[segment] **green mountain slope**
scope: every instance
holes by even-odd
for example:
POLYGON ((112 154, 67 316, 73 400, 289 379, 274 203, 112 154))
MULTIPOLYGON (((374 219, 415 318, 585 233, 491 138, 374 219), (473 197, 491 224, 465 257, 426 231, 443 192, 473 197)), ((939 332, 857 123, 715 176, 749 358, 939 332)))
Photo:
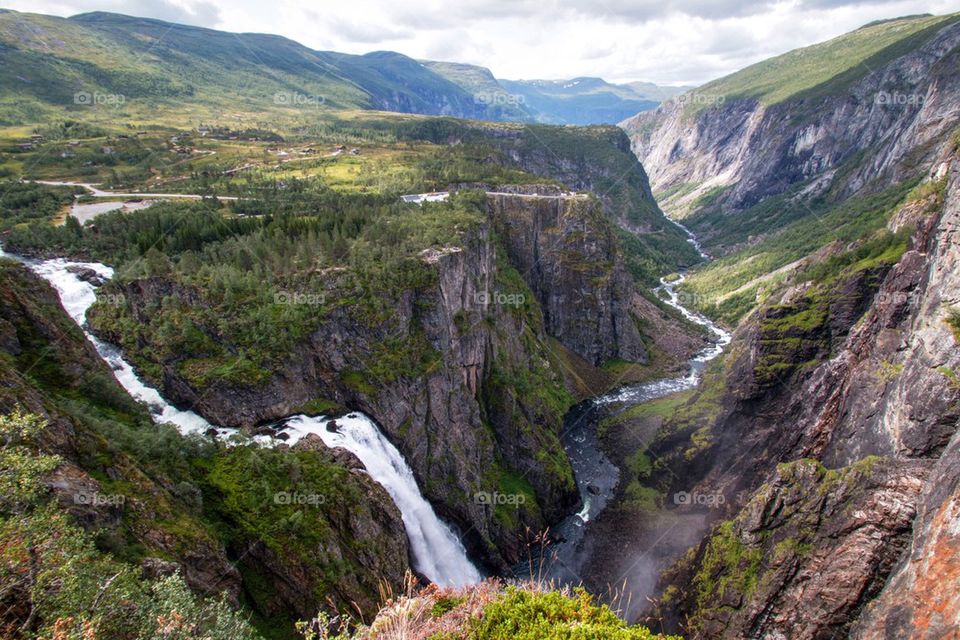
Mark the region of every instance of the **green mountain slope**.
POLYGON ((638 111, 656 106, 657 100, 626 85, 611 85, 599 79, 577 79, 574 90, 552 82, 511 83, 508 89, 485 68, 466 64, 414 60, 397 52, 380 51, 359 55, 314 50, 276 35, 227 32, 105 12, 88 13, 66 18, 3 10, 0 14, 0 124, 31 123, 82 111, 92 104, 113 106, 132 117, 155 120, 160 114, 187 113, 203 118, 228 112, 239 118, 254 118, 265 113, 309 112, 318 109, 368 109, 502 121, 535 121, 566 124, 614 123, 638 111))
MULTIPOLYGON (((679 218, 698 235, 707 252, 715 256, 740 255, 804 219, 815 225, 825 211, 840 210, 853 198, 862 199, 913 183, 928 171, 941 143, 952 136, 960 123, 956 109, 960 88, 960 13, 944 16, 913 16, 873 23, 834 39, 773 58, 706 85, 623 123, 636 154, 644 165, 663 210, 679 218)), ((756 261, 748 270, 753 278, 765 275, 756 261)), ((771 268, 778 269, 801 257, 794 254, 771 268)))
POLYGON ((765 104, 776 104, 789 100, 837 93, 844 90, 854 81, 863 77, 899 56, 915 49, 934 36, 940 29, 960 19, 956 14, 945 16, 912 16, 872 23, 831 40, 795 50, 750 66, 740 71, 702 86, 697 93, 722 95, 728 100, 740 98, 754 98, 765 104))
POLYGON ((365 108, 483 118, 487 111, 470 93, 408 57, 390 52, 377 52, 361 56, 314 51, 283 37, 260 34, 236 34, 108 13, 87 13, 67 19, 15 12, 0 13, 0 118, 9 123, 28 122, 88 107, 80 94, 93 103, 115 102, 131 113, 143 115, 166 111, 259 113, 310 108, 365 108))

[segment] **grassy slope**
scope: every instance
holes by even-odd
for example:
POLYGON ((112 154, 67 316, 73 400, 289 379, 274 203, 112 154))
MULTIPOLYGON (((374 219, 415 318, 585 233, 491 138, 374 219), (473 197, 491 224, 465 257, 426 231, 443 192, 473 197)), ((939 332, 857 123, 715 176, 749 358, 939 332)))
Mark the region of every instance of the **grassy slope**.
POLYGON ((813 213, 754 244, 715 261, 691 273, 682 288, 701 311, 732 326, 791 276, 798 261, 831 243, 847 248, 876 244, 879 249, 884 242, 899 243, 884 228, 891 215, 903 205, 937 197, 944 183, 928 183, 911 190, 916 181, 909 181, 875 194, 851 198, 838 204, 814 206, 813 213))
MULTIPOLYGON (((809 98, 841 91, 851 83, 887 62, 919 46, 947 24, 960 20, 960 13, 944 16, 930 16, 908 17, 871 24, 828 41, 792 51, 750 66, 736 73, 706 84, 698 89, 698 93, 725 96, 727 100, 738 98, 754 98, 765 104, 774 104, 793 99, 809 98)), ((709 105, 691 105, 692 113, 704 109, 709 105)))

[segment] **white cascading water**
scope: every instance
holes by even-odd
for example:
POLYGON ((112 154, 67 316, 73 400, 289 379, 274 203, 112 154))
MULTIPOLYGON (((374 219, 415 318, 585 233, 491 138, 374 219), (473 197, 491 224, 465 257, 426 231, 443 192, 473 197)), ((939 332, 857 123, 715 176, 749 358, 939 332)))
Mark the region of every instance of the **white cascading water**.
MULTIPOLYGON (((308 433, 315 433, 330 447, 341 447, 350 451, 360 459, 373 479, 384 487, 400 510, 410 543, 416 569, 433 582, 443 586, 461 586, 480 582, 481 576, 469 559, 463 546, 451 528, 441 521, 420 492, 411 469, 399 452, 380 432, 372 420, 363 414, 353 413, 336 421, 341 427, 337 433, 327 430, 328 420, 300 415, 288 419, 285 431, 291 436, 287 442, 291 445, 308 433)), ((70 266, 91 269, 106 280, 113 276, 113 269, 102 264, 70 262, 63 259, 40 261, 24 260, 3 252, 0 247, 0 255, 20 260, 55 288, 66 311, 81 328, 111 369, 119 382, 133 397, 147 404, 158 422, 167 422, 175 425, 183 434, 207 432, 213 426, 196 413, 178 409, 166 401, 157 390, 145 384, 115 346, 103 342, 86 330, 86 312, 96 300, 95 287, 70 271, 70 266)), ((269 437, 259 436, 254 439, 268 447, 272 443, 269 437)), ((235 430, 216 428, 221 436, 236 434, 235 430)))
POLYGON ((332 421, 323 417, 296 416, 286 421, 284 432, 289 434, 291 444, 308 434, 317 434, 328 447, 342 447, 357 456, 373 479, 386 489, 401 512, 410 543, 416 569, 432 581, 442 586, 463 586, 479 582, 482 576, 468 559, 464 547, 453 530, 438 517, 420 492, 411 469, 399 452, 383 435, 372 421, 364 414, 352 413, 336 419, 336 429, 328 428, 332 421))
POLYGON ((118 381, 134 398, 147 404, 158 421, 174 424, 183 433, 204 433, 213 426, 195 412, 178 409, 166 401, 157 390, 144 384, 117 348, 100 340, 85 330, 87 309, 96 301, 95 287, 69 271, 68 266, 91 269, 106 280, 113 276, 113 269, 98 263, 79 263, 58 259, 39 262, 26 262, 28 267, 46 280, 57 290, 63 307, 75 322, 79 325, 98 352, 111 368, 118 381))
POLYGON ((681 273, 676 279, 669 281, 664 278, 655 293, 662 291, 668 295, 663 302, 679 311, 686 319, 709 330, 716 338, 713 344, 694 356, 690 361, 690 371, 686 377, 665 379, 624 387, 614 392, 594 399, 595 403, 602 405, 629 402, 634 403, 647 401, 681 391, 695 388, 706 363, 720 355, 732 338, 732 334, 701 314, 691 310, 684 306, 676 289, 686 278, 681 273))

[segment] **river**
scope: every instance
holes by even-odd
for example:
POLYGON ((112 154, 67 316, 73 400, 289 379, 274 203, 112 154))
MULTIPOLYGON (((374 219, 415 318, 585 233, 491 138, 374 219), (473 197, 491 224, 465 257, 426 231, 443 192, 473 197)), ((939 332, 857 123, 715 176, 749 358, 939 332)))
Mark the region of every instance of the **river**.
MULTIPOLYGON (((603 452, 598 442, 597 427, 600 419, 616 414, 636 405, 697 387, 706 363, 720 355, 731 339, 731 334, 703 315, 684 306, 677 290, 686 277, 681 273, 672 280, 664 278, 655 290, 664 302, 678 311, 688 320, 706 329, 713 336, 712 344, 691 358, 687 375, 624 386, 607 394, 584 401, 572 408, 565 416, 563 438, 565 447, 572 464, 582 503, 581 509, 551 528, 552 543, 533 561, 533 572, 561 584, 577 585, 586 582, 595 589, 624 588, 614 584, 602 584, 596 575, 615 576, 617 583, 631 577, 614 568, 608 571, 598 571, 593 562, 599 547, 608 546, 603 555, 611 555, 610 544, 596 539, 603 535, 615 534, 617 527, 608 522, 601 528, 610 530, 601 534, 592 524, 615 497, 621 472, 603 452)), ((635 584, 627 584, 626 588, 639 598, 650 592, 652 569, 644 565, 644 576, 637 578, 635 584)), ((692 234, 684 227, 678 224, 690 237, 690 241, 704 259, 708 258, 692 234)), ((516 568, 517 577, 525 578, 530 575, 530 562, 516 568)), ((675 540, 685 549, 691 543, 679 535, 675 540)), ((675 551, 673 544, 658 550, 670 555, 675 551)))

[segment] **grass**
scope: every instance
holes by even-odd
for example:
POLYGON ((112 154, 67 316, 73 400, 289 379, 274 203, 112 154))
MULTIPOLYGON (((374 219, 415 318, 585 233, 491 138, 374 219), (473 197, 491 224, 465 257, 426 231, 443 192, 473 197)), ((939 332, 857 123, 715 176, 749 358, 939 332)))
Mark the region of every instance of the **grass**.
MULTIPOLYGON (((610 640, 681 640, 676 637, 655 634, 645 627, 628 625, 609 606, 598 604, 584 589, 557 588, 553 585, 533 582, 505 586, 500 580, 491 579, 480 584, 464 588, 441 588, 433 586, 418 591, 410 588, 403 594, 389 597, 375 620, 353 633, 337 636, 337 640, 405 638, 428 638, 432 640, 547 640, 601 639, 610 640)), ((317 620, 310 623, 322 627, 324 620, 317 620)))
POLYGON ((725 594, 734 593, 747 597, 757 585, 762 557, 762 550, 758 548, 749 548, 738 539, 733 521, 724 521, 712 532, 698 570, 694 576, 691 585, 695 595, 698 618, 709 617, 711 611, 717 611, 722 608, 725 594))
POLYGON ((960 309, 953 308, 947 311, 947 317, 946 321, 952 332, 956 341, 960 344, 960 309))

